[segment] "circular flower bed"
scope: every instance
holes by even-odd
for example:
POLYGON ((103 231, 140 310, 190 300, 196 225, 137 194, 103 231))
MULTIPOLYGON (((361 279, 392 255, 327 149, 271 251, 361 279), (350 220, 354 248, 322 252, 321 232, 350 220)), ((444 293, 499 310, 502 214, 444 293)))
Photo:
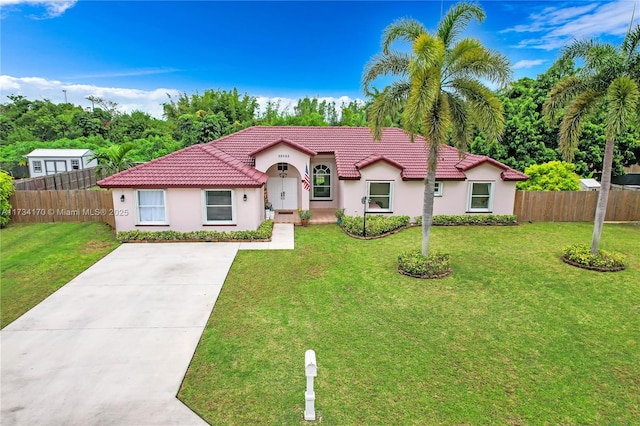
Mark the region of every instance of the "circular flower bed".
POLYGON ((626 266, 623 259, 620 255, 602 250, 598 250, 597 254, 592 254, 589 247, 585 244, 578 244, 565 247, 561 258, 566 263, 580 268, 603 272, 612 272, 624 270, 626 266))
POLYGON ((421 249, 404 251, 398 256, 398 270, 401 274, 417 278, 427 279, 444 278, 452 273, 450 265, 449 255, 441 253, 431 253, 426 257, 422 256, 421 249))

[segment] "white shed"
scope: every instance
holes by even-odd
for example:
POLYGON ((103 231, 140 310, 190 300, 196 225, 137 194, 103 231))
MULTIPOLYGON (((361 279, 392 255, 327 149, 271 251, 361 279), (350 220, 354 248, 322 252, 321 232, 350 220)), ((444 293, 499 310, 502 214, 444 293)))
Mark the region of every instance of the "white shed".
POLYGON ((599 182, 594 179, 590 178, 583 178, 585 179, 580 179, 580 190, 583 191, 597 191, 599 190, 601 186, 599 182))
POLYGON ((89 161, 94 154, 90 149, 36 149, 27 155, 30 177, 37 177, 94 167, 97 166, 97 160, 89 161))

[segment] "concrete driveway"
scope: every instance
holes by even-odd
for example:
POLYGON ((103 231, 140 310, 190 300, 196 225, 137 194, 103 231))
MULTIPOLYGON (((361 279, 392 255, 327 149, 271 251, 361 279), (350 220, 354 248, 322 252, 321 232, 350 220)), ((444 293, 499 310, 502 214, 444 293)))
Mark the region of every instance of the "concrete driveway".
MULTIPOLYGON (((167 244, 124 244, 1 331, 1 402, 0 424, 5 425, 199 425, 206 423, 175 397, 233 260, 242 243, 171 243, 167 244)), ((255 243, 243 249, 293 249, 293 227, 278 228, 271 243, 255 243)))

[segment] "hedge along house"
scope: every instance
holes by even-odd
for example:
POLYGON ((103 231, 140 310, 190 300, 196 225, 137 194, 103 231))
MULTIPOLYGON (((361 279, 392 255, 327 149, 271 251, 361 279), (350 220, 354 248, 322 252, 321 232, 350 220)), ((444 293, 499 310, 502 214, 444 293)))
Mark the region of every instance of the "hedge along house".
POLYGON ((80 170, 97 166, 97 160, 92 158, 94 154, 90 149, 36 149, 26 155, 28 162, 30 177, 38 177, 60 173, 76 170, 80 170))
MULTIPOLYGON (((251 127, 208 143, 191 146, 109 177, 98 182, 101 187, 113 189, 117 230, 166 230, 187 231, 211 229, 228 230, 256 229, 265 216, 265 205, 267 201, 278 211, 345 209, 345 215, 375 214, 421 216, 427 163, 424 139, 417 136, 413 144, 403 130, 392 128, 384 129, 381 141, 374 141, 368 128, 338 127, 251 127)), ((444 145, 438 160, 434 214, 513 214, 516 181, 526 180, 527 176, 491 158, 466 153, 461 157, 456 149, 444 145)))

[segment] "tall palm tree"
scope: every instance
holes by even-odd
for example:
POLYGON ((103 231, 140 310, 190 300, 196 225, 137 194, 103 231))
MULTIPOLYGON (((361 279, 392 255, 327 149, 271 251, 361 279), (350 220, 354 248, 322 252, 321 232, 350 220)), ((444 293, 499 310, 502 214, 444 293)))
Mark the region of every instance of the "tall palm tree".
POLYGON ((600 43, 593 40, 577 41, 563 49, 560 60, 580 60, 582 65, 575 75, 564 78, 550 91, 542 110, 547 120, 557 122, 563 113, 559 134, 559 144, 565 160, 571 162, 578 145, 584 121, 602 108, 606 108, 605 127, 606 142, 603 161, 601 184, 596 210, 590 252, 597 253, 606 211, 610 187, 614 147, 617 137, 624 132, 632 121, 640 119, 639 91, 640 87, 640 25, 630 27, 621 46, 615 46, 609 43, 600 43))
POLYGON ((478 39, 468 37, 458 38, 470 21, 475 20, 481 23, 486 16, 479 4, 462 2, 452 6, 433 33, 428 32, 422 24, 412 19, 400 19, 389 25, 383 32, 382 51, 368 62, 363 73, 362 82, 365 92, 370 95, 372 84, 381 76, 395 77, 394 81, 375 96, 370 111, 369 123, 374 139, 380 140, 385 121, 401 110, 402 127, 414 141, 414 135, 424 136, 428 156, 423 205, 422 226, 422 255, 428 256, 430 230, 432 225, 435 181, 438 154, 441 146, 451 140, 462 154, 470 143, 474 126, 485 132, 490 139, 498 138, 502 133, 504 122, 502 106, 498 98, 481 80, 489 81, 500 86, 506 86, 511 80, 511 71, 508 60, 504 55, 484 47, 478 39), (409 42, 413 48, 410 53, 391 49, 392 44, 399 41, 409 42))
POLYGON ((127 158, 128 153, 135 148, 134 144, 128 142, 123 144, 110 146, 96 153, 91 157, 90 161, 98 160, 98 164, 95 169, 95 173, 97 178, 109 176, 134 166, 134 162, 127 158))

